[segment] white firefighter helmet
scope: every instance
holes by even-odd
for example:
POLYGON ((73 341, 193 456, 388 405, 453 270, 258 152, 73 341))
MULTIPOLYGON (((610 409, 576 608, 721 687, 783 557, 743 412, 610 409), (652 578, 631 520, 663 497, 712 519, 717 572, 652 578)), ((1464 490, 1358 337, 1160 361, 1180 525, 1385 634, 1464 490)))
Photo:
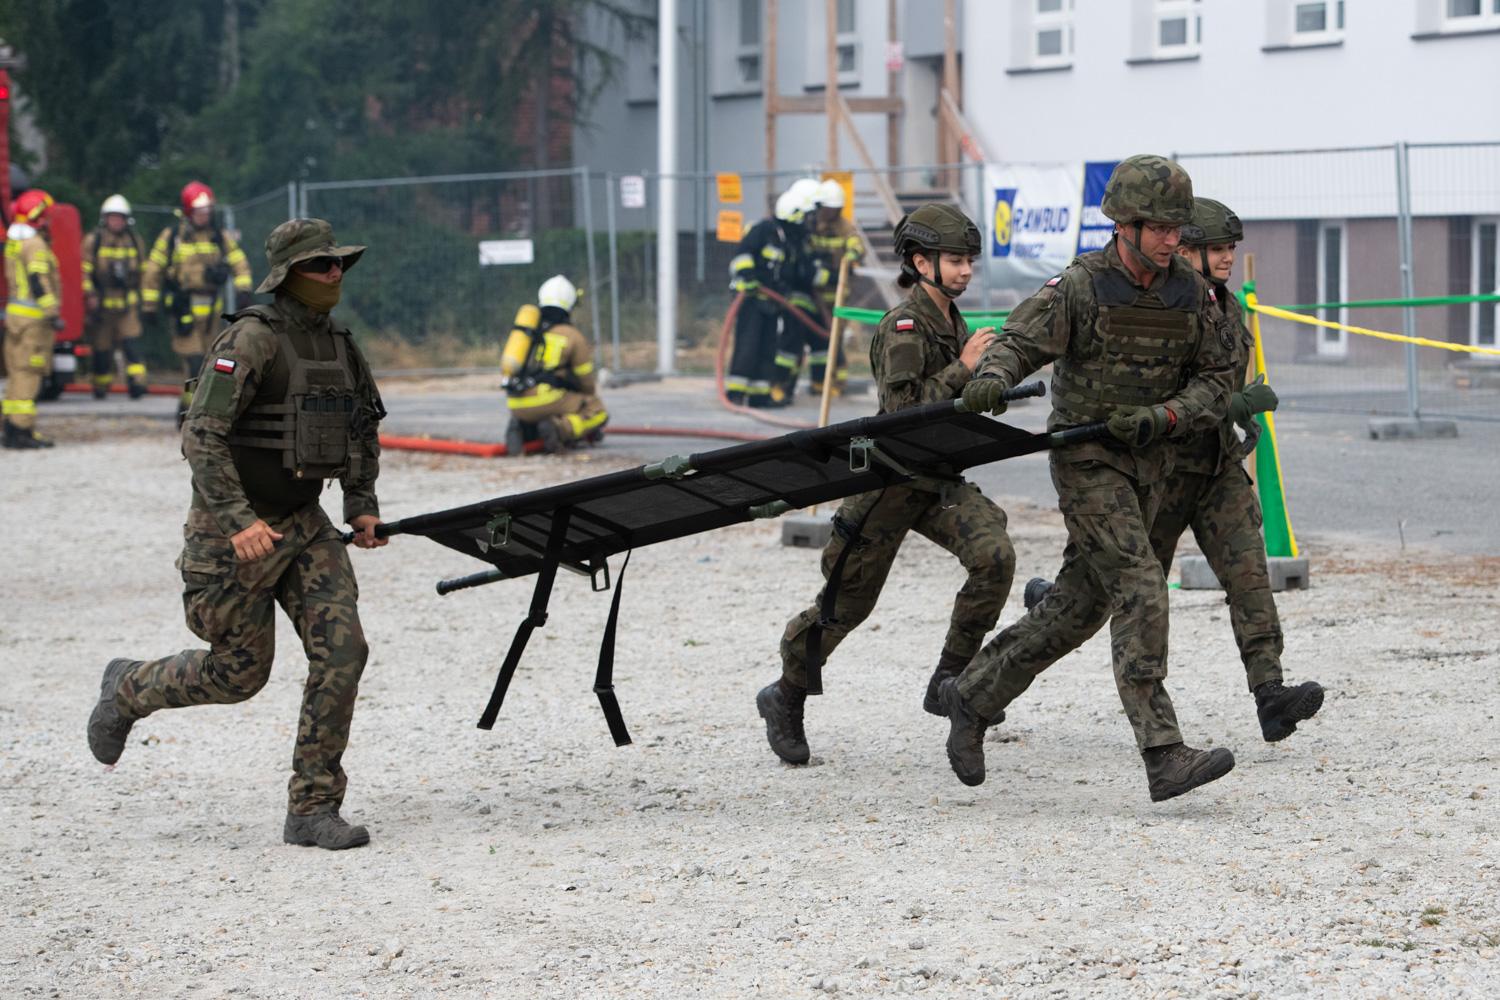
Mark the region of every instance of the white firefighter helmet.
POLYGON ((100 208, 100 219, 109 214, 119 214, 125 217, 129 221, 133 222, 132 216, 132 208, 128 200, 122 195, 117 193, 107 197, 100 208))
POLYGON ((794 224, 802 222, 806 214, 806 210, 798 193, 792 190, 787 190, 778 197, 775 208, 775 216, 778 220, 794 224))
POLYGON ((579 296, 577 288, 564 276, 560 274, 549 279, 541 285, 538 294, 538 305, 542 307, 552 306, 570 312, 574 308, 579 296))
POLYGON ((845 204, 845 193, 843 185, 832 178, 824 181, 819 185, 817 199, 818 205, 825 208, 842 209, 845 204))

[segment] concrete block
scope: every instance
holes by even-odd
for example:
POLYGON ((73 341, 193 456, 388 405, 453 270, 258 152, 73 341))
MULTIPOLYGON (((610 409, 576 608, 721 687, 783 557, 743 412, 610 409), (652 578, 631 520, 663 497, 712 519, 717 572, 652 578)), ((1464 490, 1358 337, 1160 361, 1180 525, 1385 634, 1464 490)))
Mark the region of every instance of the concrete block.
MULTIPOLYGON (((1272 591, 1307 589, 1310 585, 1310 566, 1308 557, 1268 557, 1268 573, 1272 591)), ((1181 588, 1187 590, 1218 590, 1223 589, 1204 556, 1189 556, 1177 560, 1181 576, 1181 588)))
POLYGON ((829 509, 826 513, 810 514, 801 513, 784 515, 780 520, 782 528, 782 545, 792 547, 816 548, 820 549, 826 546, 831 536, 833 511, 829 509))
POLYGON ((1445 419, 1388 417, 1390 418, 1372 418, 1368 424, 1370 437, 1377 440, 1455 438, 1459 436, 1456 421, 1445 419))

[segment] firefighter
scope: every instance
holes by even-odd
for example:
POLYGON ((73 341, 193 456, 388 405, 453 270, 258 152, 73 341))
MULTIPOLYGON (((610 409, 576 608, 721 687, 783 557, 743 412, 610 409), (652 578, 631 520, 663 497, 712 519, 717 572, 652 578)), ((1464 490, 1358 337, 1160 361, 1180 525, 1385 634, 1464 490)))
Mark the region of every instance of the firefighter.
MULTIPOLYGON (((866 256, 866 246, 852 222, 843 215, 846 199, 843 185, 829 178, 818 187, 816 221, 810 237, 812 255, 832 275, 821 291, 826 315, 831 318, 837 294, 837 275, 841 261, 848 259, 852 266, 859 264, 866 256)), ((810 358, 811 394, 821 394, 824 383, 828 349, 826 343, 813 343, 810 358)), ((847 343, 841 343, 834 375, 833 393, 835 397, 841 394, 848 380, 847 343)))
MULTIPOLYGON (((796 269, 804 258, 803 245, 805 238, 802 224, 812 205, 809 193, 795 185, 778 198, 773 217, 761 220, 745 233, 730 264, 732 290, 745 293, 736 319, 735 342, 725 386, 730 403, 758 408, 789 405, 791 397, 786 393, 783 360, 783 335, 788 322, 797 322, 786 315, 781 305, 764 293, 768 290, 786 298, 792 291, 796 269)), ((791 377, 795 379, 796 360, 791 360, 791 377)))
POLYGON ((507 342, 502 360, 510 419, 506 434, 507 454, 521 456, 526 440, 540 439, 547 454, 555 454, 582 441, 598 443, 609 416, 596 392, 596 381, 591 345, 571 322, 571 313, 581 293, 564 275, 555 275, 540 286, 537 306, 522 306, 507 342))
POLYGON ((61 290, 58 263, 50 247, 48 230, 54 201, 47 192, 34 188, 19 195, 11 205, 12 224, 7 229, 4 250, 4 267, 9 297, 5 314, 4 355, 8 376, 3 402, 3 447, 10 449, 51 448, 53 443, 35 432, 36 398, 44 378, 51 373, 55 332, 66 326, 60 314, 61 290))
POLYGON ((789 309, 784 310, 776 356, 776 376, 772 382, 771 397, 773 405, 787 405, 791 402, 804 354, 823 352, 826 362, 826 336, 810 328, 802 317, 827 323, 818 301, 821 292, 829 283, 829 270, 813 255, 810 240, 820 187, 819 182, 805 177, 795 182, 787 192, 791 204, 803 214, 801 220, 788 228, 792 239, 787 263, 783 270, 786 297, 790 306, 801 312, 801 317, 789 309))
POLYGON ((88 312, 88 340, 93 350, 93 394, 96 399, 104 399, 113 383, 114 353, 117 346, 124 354, 130 398, 135 399, 146 393, 146 370, 140 346, 139 290, 141 269, 145 256, 142 240, 133 225, 130 202, 121 194, 113 194, 103 202, 99 226, 83 239, 81 252, 84 290, 88 312))
MULTIPOLYGON (((213 222, 214 193, 207 185, 194 181, 185 186, 180 194, 182 219, 161 231, 150 252, 141 279, 142 312, 148 319, 166 306, 171 330, 173 351, 183 360, 186 381, 198 378, 206 348, 212 342, 224 304, 221 297, 224 282, 233 274, 237 311, 252 304, 250 266, 234 239, 213 222)), ((178 418, 179 426, 191 400, 191 393, 185 388, 179 401, 178 418)))

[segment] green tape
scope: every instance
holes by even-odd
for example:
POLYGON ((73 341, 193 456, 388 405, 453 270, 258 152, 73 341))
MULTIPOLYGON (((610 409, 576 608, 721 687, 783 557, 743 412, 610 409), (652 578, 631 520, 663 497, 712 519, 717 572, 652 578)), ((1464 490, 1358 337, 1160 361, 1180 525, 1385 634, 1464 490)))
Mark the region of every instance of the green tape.
POLYGON ((1294 556, 1291 527, 1287 510, 1277 454, 1277 447, 1273 432, 1267 423, 1265 414, 1258 414, 1254 417, 1263 427, 1254 451, 1258 489, 1262 506, 1264 539, 1267 555, 1273 557, 1289 557, 1294 556))
POLYGON ((1309 311, 1329 309, 1360 308, 1423 307, 1475 303, 1500 303, 1500 294, 1485 294, 1483 295, 1463 295, 1402 299, 1387 299, 1344 302, 1321 303, 1306 305, 1279 305, 1274 307, 1289 311, 1309 311))
MULTIPOLYGON (((887 314, 882 310, 862 309, 851 307, 839 307, 834 310, 834 315, 842 319, 875 325, 887 314)), ((995 320, 1002 320, 1010 314, 1010 309, 1000 311, 979 311, 962 313, 965 321, 971 324, 995 320)))

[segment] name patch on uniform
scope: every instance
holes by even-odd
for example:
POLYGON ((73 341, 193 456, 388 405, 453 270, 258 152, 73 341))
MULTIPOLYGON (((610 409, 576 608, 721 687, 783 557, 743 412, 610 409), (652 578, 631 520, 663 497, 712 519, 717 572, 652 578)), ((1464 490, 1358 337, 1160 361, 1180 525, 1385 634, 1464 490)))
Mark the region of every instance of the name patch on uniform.
POLYGON ((215 360, 214 369, 221 372, 232 373, 235 368, 235 361, 225 358, 219 358, 215 360))
POLYGON ((1060 274, 1045 282, 1044 288, 1057 285, 1063 276, 1060 274))
POLYGON ((901 331, 910 330, 914 329, 915 324, 913 319, 899 319, 895 325, 896 330, 901 331))

